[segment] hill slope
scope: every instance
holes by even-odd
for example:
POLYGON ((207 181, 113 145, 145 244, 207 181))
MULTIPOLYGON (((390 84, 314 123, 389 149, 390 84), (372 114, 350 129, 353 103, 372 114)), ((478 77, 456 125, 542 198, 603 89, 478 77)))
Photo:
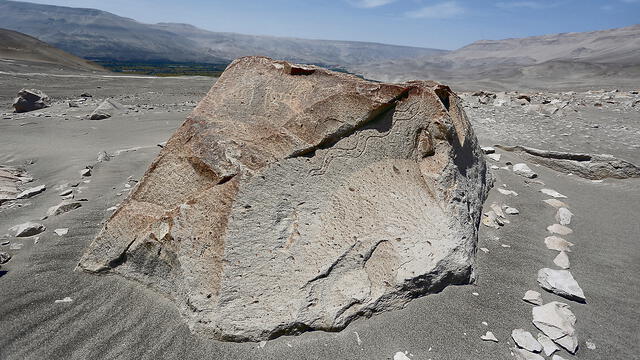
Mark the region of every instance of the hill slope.
POLYGON ((361 42, 316 40, 247 35, 206 31, 189 25, 167 23, 150 25, 99 10, 64 7, 0 0, 0 23, 4 27, 25 33, 81 57, 123 60, 162 60, 178 62, 193 62, 226 63, 240 56, 260 55, 300 62, 342 66, 410 57, 429 56, 447 53, 442 50, 361 42))
POLYGON ((96 64, 65 52, 30 36, 10 30, 0 29, 0 59, 5 63, 9 63, 17 61, 21 63, 26 62, 39 64, 45 66, 53 66, 57 68, 63 68, 67 70, 80 71, 97 71, 102 72, 107 70, 96 64))

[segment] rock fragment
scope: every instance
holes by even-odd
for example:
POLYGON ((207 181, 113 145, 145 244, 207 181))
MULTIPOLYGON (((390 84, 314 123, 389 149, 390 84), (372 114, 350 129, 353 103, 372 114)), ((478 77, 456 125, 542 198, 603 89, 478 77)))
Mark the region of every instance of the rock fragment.
POLYGON ((101 162, 110 161, 111 157, 106 151, 102 151, 98 153, 97 158, 97 162, 101 162))
POLYGON ((36 235, 45 231, 46 227, 39 223, 31 222, 27 222, 22 224, 14 226, 8 230, 15 232, 15 237, 27 237, 36 235))
POLYGON ((497 188, 498 192, 499 192, 504 195, 507 195, 518 196, 518 193, 514 191, 510 190, 508 190, 501 188, 497 188))
POLYGON ((501 154, 494 153, 492 154, 488 154, 487 157, 492 160, 498 162, 499 162, 501 158, 501 154))
POLYGON ((547 229, 550 233, 555 234, 564 235, 568 235, 573 233, 573 230, 563 225, 558 224, 554 224, 549 226, 548 225, 547 229))
POLYGON ((550 189, 544 188, 539 191, 546 195, 551 196, 555 198, 567 198, 567 197, 552 189, 550 189))
POLYGON ((562 207, 567 207, 567 205, 563 202, 559 200, 555 199, 548 199, 543 201, 545 202, 545 203, 552 206, 557 208, 562 207))
POLYGON ((69 229, 67 228, 58 228, 60 229, 55 229, 54 231, 57 235, 62 237, 63 236, 67 234, 69 229))
POLYGON ((47 216, 55 216, 60 215, 78 208, 82 206, 83 205, 79 202, 75 201, 71 201, 65 200, 59 204, 49 208, 47 212, 47 216))
POLYGON ((491 331, 487 331, 485 335, 483 335, 480 337, 483 341, 487 341, 498 342, 498 340, 495 336, 491 331))
POLYGON ((41 185, 39 186, 33 187, 26 190, 25 190, 16 196, 17 199, 23 199, 30 198, 43 192, 46 190, 46 185, 41 185))
POLYGON ((566 359, 558 355, 553 355, 552 360, 566 360, 566 359))
POLYGON ((16 113, 27 112, 42 109, 49 106, 50 98, 46 94, 39 90, 33 89, 23 89, 18 93, 18 97, 14 101, 13 106, 16 113))
POLYGON ((565 251, 561 251, 554 259, 553 262, 559 267, 563 269, 569 269, 570 267, 570 262, 567 254, 565 251))
POLYGON ((80 171, 80 175, 83 177, 88 177, 92 175, 92 173, 91 168, 85 168, 80 171))
POLYGON ((124 112, 127 108, 125 106, 111 99, 107 99, 102 102, 92 113, 90 116, 90 120, 101 120, 109 118, 116 114, 124 112))
POLYGON ((522 300, 535 305, 541 305, 543 304, 543 300, 541 295, 538 291, 528 290, 523 297, 522 300))
POLYGON ((561 350, 560 349, 549 337, 543 334, 539 333, 538 332, 537 339, 540 344, 541 344, 543 348, 543 352, 544 352, 546 356, 550 356, 557 351, 561 350))
POLYGON ((574 328, 576 321, 575 315, 571 311, 568 304, 554 301, 544 305, 532 308, 533 323, 536 327, 552 340, 559 345, 574 355, 578 346, 578 340, 574 328))
POLYGON ((535 339, 531 333, 522 329, 514 329, 511 334, 512 339, 513 339, 517 346, 526 350, 537 353, 542 351, 542 347, 540 343, 535 339))
POLYGON ((504 211, 506 214, 511 215, 518 215, 520 213, 518 209, 511 207, 506 207, 504 211))
POLYGON ((6 263, 11 259, 11 255, 10 254, 6 252, 1 252, 0 250, 0 264, 4 264, 6 263))
POLYGON ((525 164, 523 163, 517 163, 519 164, 514 164, 512 169, 514 173, 523 177, 531 179, 537 177, 537 174, 525 164))
POLYGON ((562 238, 555 236, 550 236, 545 238, 544 242, 548 249, 552 250, 568 252, 572 252, 571 251, 570 247, 575 245, 574 244, 562 238))
POLYGON ((513 348, 515 349, 512 349, 514 356, 515 354, 515 359, 520 360, 545 360, 544 357, 543 357, 538 354, 522 349, 518 348, 513 348))
POLYGON ((539 270, 537 280, 540 286, 544 289, 571 300, 581 302, 585 302, 586 298, 581 288, 568 270, 557 270, 546 268, 539 270))
POLYGON ((570 210, 565 207, 560 207, 557 211, 555 218, 560 224, 561 225, 569 225, 571 222, 573 214, 570 210))
POLYGON ((487 147, 483 147, 481 148, 484 153, 487 154, 491 154, 495 153, 495 148, 488 146, 487 147))
POLYGON ((65 297, 64 299, 59 300, 55 300, 54 303, 70 303, 74 301, 69 297, 65 297))
POLYGON ((406 354, 405 352, 396 352, 394 355, 393 360, 411 360, 406 354))

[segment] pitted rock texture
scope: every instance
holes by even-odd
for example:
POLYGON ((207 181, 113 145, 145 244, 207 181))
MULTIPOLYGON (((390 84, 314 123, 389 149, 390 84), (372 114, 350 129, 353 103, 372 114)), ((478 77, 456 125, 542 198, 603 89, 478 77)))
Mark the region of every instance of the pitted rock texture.
POLYGON ((477 140, 455 94, 447 87, 433 82, 377 83, 311 66, 302 66, 260 57, 246 57, 234 61, 159 154, 131 196, 112 216, 81 259, 79 268, 90 272, 119 274, 147 285, 172 298, 194 331, 214 338, 231 341, 257 341, 314 329, 332 331, 342 329, 355 318, 402 307, 413 298, 437 291, 448 285, 473 282, 477 232, 483 204, 491 182, 477 140))

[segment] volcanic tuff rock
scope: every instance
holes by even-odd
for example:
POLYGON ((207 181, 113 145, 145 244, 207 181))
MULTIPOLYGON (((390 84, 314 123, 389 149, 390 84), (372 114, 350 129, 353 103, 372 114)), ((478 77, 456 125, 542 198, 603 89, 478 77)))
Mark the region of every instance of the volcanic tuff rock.
POLYGON ((228 341, 256 341, 312 329, 339 330, 358 317, 402 307, 412 299, 441 289, 448 284, 468 283, 474 279, 474 256, 482 205, 491 182, 477 140, 455 94, 447 87, 434 82, 412 82, 401 84, 372 83, 350 75, 258 57, 246 57, 232 63, 159 154, 128 200, 114 213, 80 260, 80 270, 115 273, 148 285, 172 298, 194 331, 228 341))

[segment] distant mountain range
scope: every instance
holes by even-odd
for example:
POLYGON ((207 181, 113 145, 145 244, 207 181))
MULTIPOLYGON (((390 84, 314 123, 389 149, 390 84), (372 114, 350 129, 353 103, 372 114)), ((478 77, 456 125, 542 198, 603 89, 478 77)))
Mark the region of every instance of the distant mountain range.
POLYGON ((262 55, 274 58, 340 68, 377 80, 394 82, 416 79, 432 79, 468 88, 541 87, 617 84, 624 83, 635 87, 640 77, 640 25, 593 32, 556 34, 516 39, 478 41, 454 51, 349 41, 312 40, 266 36, 258 36, 207 31, 187 24, 164 23, 147 24, 99 10, 64 7, 0 0, 0 26, 27 34, 80 57, 97 60, 179 62, 194 62, 220 65, 219 70, 235 58, 250 55, 262 55))
POLYGON ((617 78, 624 80, 640 80, 640 24, 628 27, 592 32, 555 34, 540 36, 514 39, 478 41, 454 51, 439 55, 381 61, 350 67, 351 70, 370 78, 387 81, 403 81, 417 78, 421 79, 425 78, 455 83, 483 83, 488 86, 495 82, 504 82, 517 83, 521 86, 537 82, 544 83, 563 83, 569 85, 573 83, 583 83, 591 78, 591 83, 596 83, 602 79, 617 78))
POLYGON ((248 35, 207 31, 190 25, 169 23, 147 24, 99 10, 55 6, 0 0, 0 27, 18 31, 35 37, 68 52, 84 58, 130 61, 160 61, 183 62, 227 63, 240 56, 258 55, 298 62, 319 64, 327 66, 344 66, 396 59, 437 55, 447 53, 443 50, 363 42, 316 40, 248 35))

